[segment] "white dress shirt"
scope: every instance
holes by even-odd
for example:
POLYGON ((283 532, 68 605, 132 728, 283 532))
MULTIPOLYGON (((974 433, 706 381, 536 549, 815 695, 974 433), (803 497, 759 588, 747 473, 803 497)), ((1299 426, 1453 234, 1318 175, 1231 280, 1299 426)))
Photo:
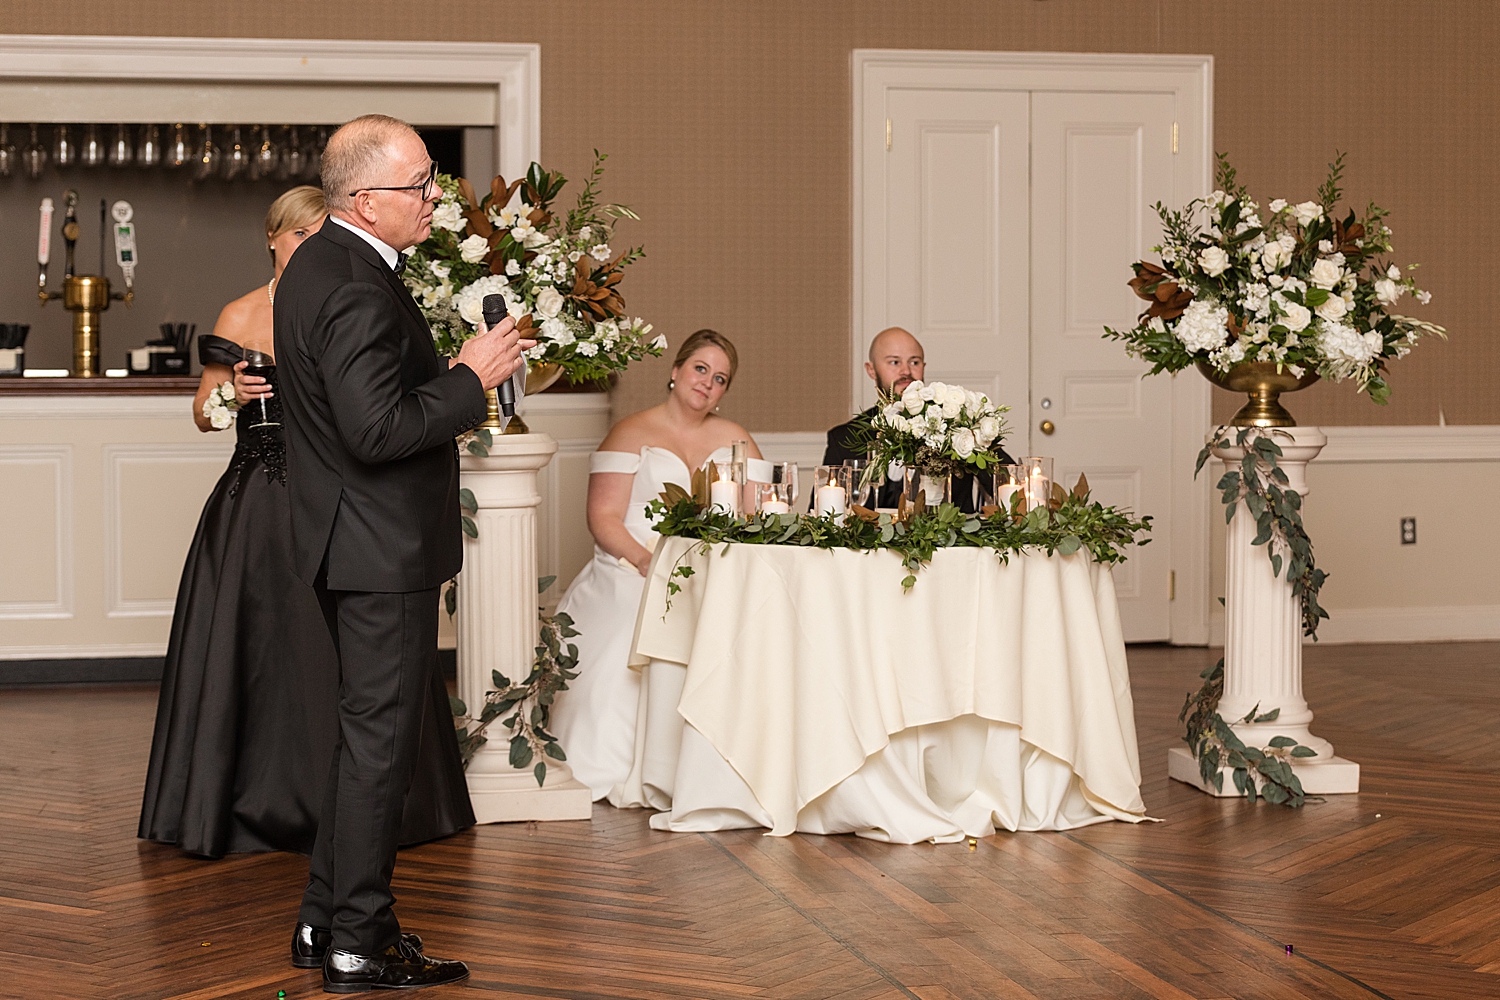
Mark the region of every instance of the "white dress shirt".
POLYGON ((398 251, 388 245, 370 233, 353 225, 335 215, 329 214, 329 221, 343 227, 363 239, 376 250, 389 267, 395 268, 399 255, 398 251))

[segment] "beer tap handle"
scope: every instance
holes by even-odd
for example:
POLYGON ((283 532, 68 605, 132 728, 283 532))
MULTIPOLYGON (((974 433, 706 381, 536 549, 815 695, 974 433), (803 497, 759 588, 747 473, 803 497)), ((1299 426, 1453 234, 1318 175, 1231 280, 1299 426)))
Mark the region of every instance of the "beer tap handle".
POLYGON ((65 206, 66 212, 62 232, 64 238, 66 251, 65 277, 71 277, 75 275, 74 253, 79 231, 76 212, 78 197, 76 190, 68 190, 65 194, 65 206))
POLYGON ((133 223, 133 207, 126 201, 120 200, 115 202, 111 208, 111 214, 114 220, 114 243, 116 260, 124 275, 126 290, 123 295, 119 293, 112 293, 112 299, 123 300, 127 307, 132 305, 134 296, 133 289, 133 277, 138 258, 133 223))
POLYGON ((54 210, 54 204, 52 198, 44 198, 40 205, 40 221, 37 256, 39 270, 38 285, 38 296, 40 304, 44 306, 51 297, 46 291, 47 277, 47 269, 50 258, 50 243, 51 227, 54 210))

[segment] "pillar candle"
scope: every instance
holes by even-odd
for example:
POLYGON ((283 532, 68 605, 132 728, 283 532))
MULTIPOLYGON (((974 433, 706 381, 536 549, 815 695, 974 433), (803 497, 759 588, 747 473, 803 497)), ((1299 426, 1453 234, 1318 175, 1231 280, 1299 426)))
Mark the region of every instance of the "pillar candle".
POLYGON ((817 495, 817 514, 822 515, 832 514, 839 515, 844 514, 846 507, 846 492, 843 487, 835 484, 830 484, 818 488, 817 495))
POLYGON ((732 515, 737 513, 738 503, 738 485, 732 481, 726 480, 716 480, 710 484, 710 501, 712 506, 724 512, 732 515))
POLYGON ((760 511, 764 514, 785 514, 790 513, 790 507, 786 502, 778 500, 767 500, 762 503, 760 511))

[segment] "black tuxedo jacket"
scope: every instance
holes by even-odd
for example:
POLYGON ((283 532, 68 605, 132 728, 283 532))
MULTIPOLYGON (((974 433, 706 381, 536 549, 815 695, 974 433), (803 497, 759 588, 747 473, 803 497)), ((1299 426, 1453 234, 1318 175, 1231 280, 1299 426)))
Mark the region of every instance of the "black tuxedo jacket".
POLYGON ((330 220, 297 250, 276 286, 274 317, 277 392, 283 402, 293 549, 297 574, 311 585, 326 560, 328 589, 374 592, 409 592, 437 587, 458 572, 462 559, 456 436, 484 421, 487 403, 478 376, 466 366, 447 368, 435 351, 428 326, 400 279, 369 243, 330 220))
MULTIPOLYGON (((867 457, 855 452, 851 441, 855 421, 851 420, 832 429, 828 432, 823 465, 840 465, 847 459, 867 457)), ((953 501, 960 509, 968 513, 976 513, 974 476, 966 474, 955 474, 952 479, 953 501)), ((895 508, 901 491, 901 483, 887 480, 879 488, 876 500, 877 507, 895 508)), ((1004 464, 1015 464, 1014 460, 1001 448, 998 454, 1004 464)), ((872 418, 877 410, 874 406, 860 415, 865 418, 872 418)), ((990 501, 982 495, 979 499, 981 506, 990 501)))

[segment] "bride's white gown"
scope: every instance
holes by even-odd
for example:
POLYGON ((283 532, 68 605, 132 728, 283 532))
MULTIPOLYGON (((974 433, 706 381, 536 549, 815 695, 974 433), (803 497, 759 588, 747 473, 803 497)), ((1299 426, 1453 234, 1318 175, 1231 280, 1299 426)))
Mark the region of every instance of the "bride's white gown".
MULTIPOLYGON (((633 764, 640 677, 626 665, 645 581, 633 565, 624 564, 595 545, 595 555, 569 586, 557 609, 572 618, 580 635, 572 641, 579 647, 578 676, 557 698, 552 711, 552 733, 558 737, 574 775, 591 789, 595 801, 604 798, 627 778, 633 764)), ((667 449, 646 445, 638 454, 600 450, 591 456, 589 473, 627 473, 635 476, 624 523, 634 539, 653 550, 658 537, 645 515, 646 503, 657 498, 669 481, 691 490, 691 473, 678 455, 667 449)), ((753 460, 749 478, 759 481, 769 480, 769 464, 753 460)), ((722 447, 710 456, 713 461, 729 461, 731 449, 722 447)))

